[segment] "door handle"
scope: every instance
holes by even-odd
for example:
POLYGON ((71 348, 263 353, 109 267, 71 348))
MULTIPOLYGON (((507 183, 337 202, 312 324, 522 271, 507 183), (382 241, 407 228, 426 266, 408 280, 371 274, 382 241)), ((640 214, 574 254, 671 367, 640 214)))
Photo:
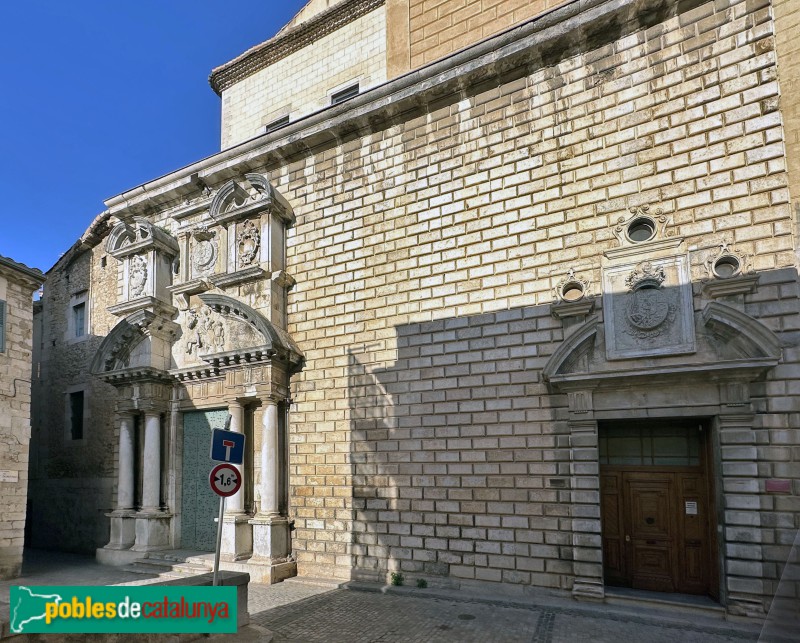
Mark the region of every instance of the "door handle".
POLYGON ((630 542, 630 537, 629 535, 625 535, 625 542, 630 542))

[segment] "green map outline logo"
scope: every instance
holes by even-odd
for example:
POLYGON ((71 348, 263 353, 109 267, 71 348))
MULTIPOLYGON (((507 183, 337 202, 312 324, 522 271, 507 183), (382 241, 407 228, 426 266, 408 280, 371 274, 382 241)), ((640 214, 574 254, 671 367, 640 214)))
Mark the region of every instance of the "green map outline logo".
POLYGON ((10 591, 10 629, 13 634, 56 633, 237 633, 237 587, 143 585, 145 586, 11 586, 10 591))

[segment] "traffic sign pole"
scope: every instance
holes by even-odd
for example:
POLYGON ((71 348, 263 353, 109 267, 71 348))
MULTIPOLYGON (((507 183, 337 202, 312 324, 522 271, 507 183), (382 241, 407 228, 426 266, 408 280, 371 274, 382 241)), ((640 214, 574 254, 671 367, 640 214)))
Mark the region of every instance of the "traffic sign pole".
POLYGON ((220 496, 218 525, 215 556, 213 572, 213 586, 218 586, 218 574, 220 557, 222 530, 224 511, 225 496, 220 496))

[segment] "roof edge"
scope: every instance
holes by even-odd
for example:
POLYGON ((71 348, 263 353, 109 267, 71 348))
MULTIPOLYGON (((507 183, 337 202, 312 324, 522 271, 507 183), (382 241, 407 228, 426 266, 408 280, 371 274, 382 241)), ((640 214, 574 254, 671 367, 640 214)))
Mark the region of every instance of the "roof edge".
POLYGON ((271 38, 251 48, 232 60, 212 70, 209 77, 209 83, 214 91, 219 95, 226 89, 275 62, 282 59, 363 16, 384 4, 386 0, 347 0, 333 6, 308 20, 284 32, 280 32, 271 38))

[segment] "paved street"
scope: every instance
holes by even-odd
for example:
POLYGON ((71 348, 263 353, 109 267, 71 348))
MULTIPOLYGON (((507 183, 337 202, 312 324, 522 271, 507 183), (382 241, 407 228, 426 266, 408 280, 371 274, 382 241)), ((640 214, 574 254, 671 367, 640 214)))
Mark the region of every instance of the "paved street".
POLYGON ((588 605, 566 600, 549 599, 546 607, 536 605, 532 600, 529 608, 509 603, 434 597, 431 591, 421 598, 413 595, 421 590, 410 588, 399 594, 341 589, 329 590, 292 583, 284 583, 273 587, 251 586, 250 610, 253 624, 270 631, 275 641, 338 642, 456 642, 479 641, 483 642, 570 643, 581 641, 611 642, 644 641, 648 643, 754 641, 758 639, 758 627, 683 614, 661 614, 646 609, 635 615, 601 605, 588 605))
MULTIPOLYGON (((415 587, 387 588, 365 585, 349 589, 290 580, 273 586, 250 584, 249 603, 252 625, 239 634, 212 637, 216 640, 372 643, 434 641, 438 642, 569 643, 580 641, 619 643, 630 641, 651 643, 757 641, 761 627, 756 623, 730 622, 682 611, 659 611, 646 607, 619 607, 603 604, 579 603, 566 596, 476 596, 453 590, 419 589, 415 587)), ((9 586, 18 584, 41 585, 102 585, 142 580, 144 576, 97 564, 92 557, 44 552, 28 551, 22 579, 0 583, 0 617, 7 616, 9 586)))

